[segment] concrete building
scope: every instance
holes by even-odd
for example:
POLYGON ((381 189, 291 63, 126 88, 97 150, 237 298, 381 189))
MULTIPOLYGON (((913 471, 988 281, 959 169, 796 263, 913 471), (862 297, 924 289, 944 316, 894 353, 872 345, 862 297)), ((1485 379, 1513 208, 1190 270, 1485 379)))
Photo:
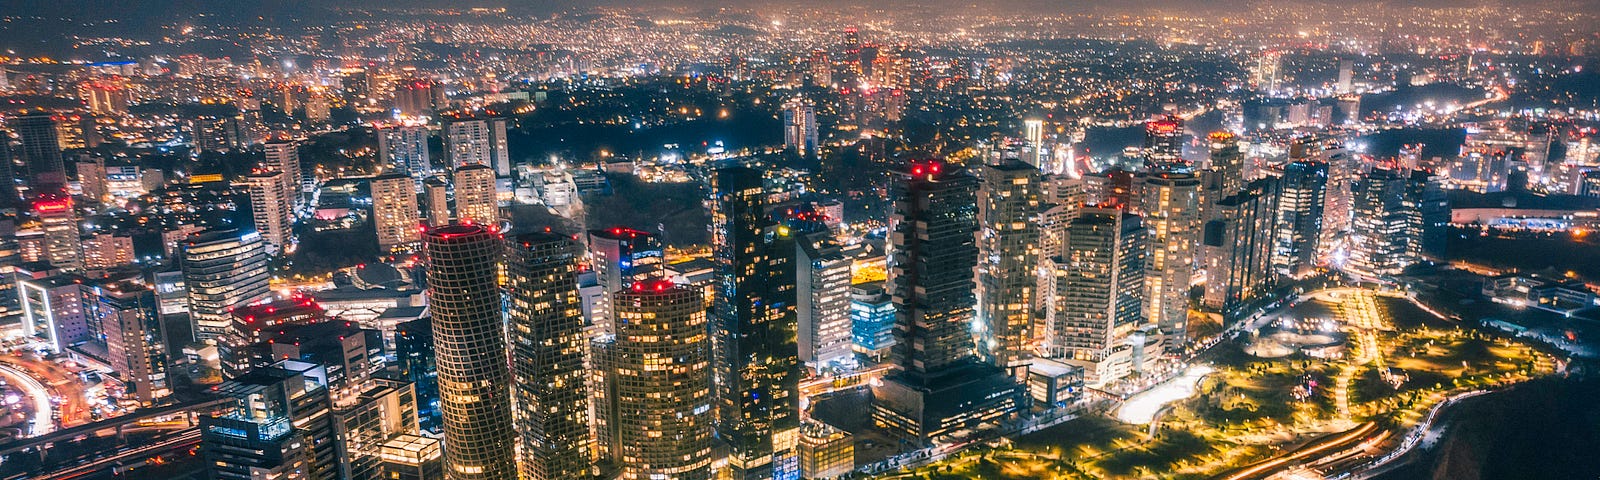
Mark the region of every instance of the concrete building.
POLYGON ((55 267, 66 270, 77 270, 83 267, 81 232, 74 203, 70 197, 63 194, 43 193, 33 204, 33 211, 43 224, 45 260, 55 267))
POLYGON ((581 246, 571 237, 552 233, 536 232, 518 235, 508 240, 505 267, 509 295, 508 316, 511 341, 513 416, 518 437, 518 467, 521 478, 543 480, 578 478, 591 475, 590 400, 586 383, 585 361, 587 344, 576 282, 581 246))
POLYGON ((445 153, 452 167, 459 168, 468 165, 481 165, 489 167, 495 176, 504 177, 510 176, 512 168, 506 141, 507 124, 508 120, 503 118, 488 118, 450 121, 446 123, 444 133, 445 153))
POLYGON ((420 190, 423 180, 432 174, 428 145, 429 131, 425 125, 386 125, 377 128, 379 162, 392 172, 407 176, 414 181, 413 188, 420 190))
POLYGON ((495 181, 494 172, 490 167, 479 164, 467 164, 457 167, 454 173, 455 219, 461 223, 493 224, 499 221, 498 195, 495 181))
POLYGON ((293 191, 284 187, 289 184, 285 173, 277 171, 262 171, 246 175, 246 185, 248 190, 255 227, 263 239, 270 254, 286 253, 292 242, 294 218, 294 204, 293 191))
POLYGON ((1008 160, 1001 163, 981 167, 977 202, 979 219, 977 281, 978 321, 984 328, 978 348, 994 364, 1007 367, 1021 365, 1034 355, 1034 308, 1038 291, 1037 271, 1040 252, 1040 235, 1041 178, 1035 167, 1017 160, 1008 160))
POLYGON ((1145 323, 1143 304, 1147 233, 1139 217, 1117 209, 1085 208, 1069 228, 1069 240, 1062 262, 1057 262, 1056 313, 1047 335, 1045 351, 1053 358, 1084 369, 1085 382, 1098 386, 1123 377, 1135 370, 1124 342, 1145 323))
POLYGON ((370 188, 372 199, 372 214, 371 221, 376 231, 377 242, 381 251, 387 251, 395 248, 413 246, 420 242, 423 223, 419 215, 415 185, 411 177, 397 173, 375 176, 370 181, 370 188))
POLYGON ((1148 242, 1149 252, 1145 262, 1144 287, 1144 317, 1148 323, 1155 325, 1172 338, 1181 339, 1186 336, 1190 286, 1195 270, 1195 254, 1200 224, 1200 181, 1189 172, 1153 172, 1147 177, 1143 192, 1143 224, 1149 231, 1148 242))
POLYGON ((217 338, 225 334, 231 324, 229 312, 233 307, 248 305, 268 301, 271 296, 266 248, 260 234, 250 230, 217 230, 194 236, 183 242, 182 273, 189 302, 189 312, 196 340, 214 344, 217 338))

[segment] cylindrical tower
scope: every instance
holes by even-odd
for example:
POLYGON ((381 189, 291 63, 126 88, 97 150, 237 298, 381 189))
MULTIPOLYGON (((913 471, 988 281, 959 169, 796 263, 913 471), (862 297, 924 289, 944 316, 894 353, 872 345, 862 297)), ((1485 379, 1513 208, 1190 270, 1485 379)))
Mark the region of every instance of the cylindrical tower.
POLYGON ((614 295, 616 330, 613 361, 616 388, 617 420, 620 424, 622 478, 630 480, 660 478, 699 480, 711 478, 711 386, 707 318, 700 293, 693 289, 678 287, 665 279, 635 282, 630 288, 614 295))
POLYGON ((508 480, 517 478, 513 455, 515 436, 512 424, 509 371, 500 297, 496 282, 503 245, 499 233, 483 225, 451 225, 428 230, 424 238, 428 263, 427 278, 445 441, 446 478, 453 480, 508 480))

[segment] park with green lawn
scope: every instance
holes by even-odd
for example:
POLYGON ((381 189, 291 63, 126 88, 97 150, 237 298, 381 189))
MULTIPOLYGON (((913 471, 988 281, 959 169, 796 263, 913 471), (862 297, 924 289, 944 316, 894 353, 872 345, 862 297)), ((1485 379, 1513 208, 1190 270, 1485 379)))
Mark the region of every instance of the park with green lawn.
POLYGON ((1555 372, 1555 360, 1536 349, 1441 319, 1402 295, 1351 288, 1317 291, 1279 315, 1284 318, 1333 322, 1348 340, 1341 353, 1320 358, 1302 352, 1276 357, 1253 356, 1250 335, 1217 344, 1190 362, 1214 368, 1190 397, 1168 404, 1152 426, 1123 423, 1110 412, 1092 414, 1005 442, 999 447, 979 447, 953 454, 934 464, 882 474, 876 478, 957 479, 979 478, 1012 480, 1141 478, 1208 479, 1238 471, 1368 424, 1388 433, 1373 449, 1393 448, 1397 438, 1427 416, 1430 408, 1454 394, 1509 385, 1555 372))

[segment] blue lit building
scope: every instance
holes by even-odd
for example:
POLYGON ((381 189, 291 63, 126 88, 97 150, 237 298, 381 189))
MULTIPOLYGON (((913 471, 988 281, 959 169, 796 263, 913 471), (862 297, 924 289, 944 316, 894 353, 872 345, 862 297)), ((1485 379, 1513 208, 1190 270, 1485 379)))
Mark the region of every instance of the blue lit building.
POLYGON ((855 351, 875 361, 879 361, 886 358, 895 342, 893 333, 895 320, 895 310, 890 296, 884 291, 882 282, 872 282, 851 287, 850 320, 852 324, 852 339, 855 351))

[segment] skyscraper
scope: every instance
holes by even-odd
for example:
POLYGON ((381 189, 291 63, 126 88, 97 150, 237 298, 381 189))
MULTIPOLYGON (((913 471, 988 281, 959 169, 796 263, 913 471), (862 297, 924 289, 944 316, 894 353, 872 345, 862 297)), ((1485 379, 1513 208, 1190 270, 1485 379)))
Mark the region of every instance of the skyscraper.
POLYGON ((978 318, 984 328, 983 344, 978 347, 997 366, 1014 366, 1032 356, 1035 298, 1037 291, 1037 270, 1040 251, 1040 222, 1041 184, 1039 171, 1031 165, 1015 160, 1006 160, 999 164, 983 166, 977 202, 979 216, 977 282, 978 318))
POLYGON ((291 244, 291 237, 293 225, 293 199, 291 190, 285 188, 287 175, 280 171, 268 171, 255 172, 246 176, 246 186, 249 193, 252 213, 256 228, 266 243, 268 252, 273 254, 284 253, 291 244))
POLYGON ((540 232, 517 235, 508 242, 506 259, 509 325, 512 351, 514 415, 519 442, 518 467, 522 478, 541 480, 580 478, 591 475, 588 389, 586 384, 584 320, 579 301, 576 276, 581 247, 569 236, 540 232))
POLYGON ((428 230, 423 237, 427 263, 427 280, 443 420, 446 477, 452 480, 508 480, 518 477, 513 453, 516 442, 509 387, 511 383, 496 275, 503 248, 501 236, 488 225, 449 225, 428 230))
POLYGON ((377 128, 379 159, 380 163, 395 172, 407 175, 415 181, 415 188, 420 189, 422 181, 431 174, 431 170, 428 146, 429 131, 425 125, 388 125, 377 128))
POLYGON ((975 275, 979 253, 976 235, 978 229, 977 180, 961 168, 935 161, 915 161, 899 172, 893 186, 894 209, 890 219, 890 262, 888 278, 895 311, 895 339, 890 358, 899 369, 874 388, 874 423, 898 438, 923 445, 973 424, 995 420, 1026 407, 1026 391, 1000 368, 976 359, 971 328, 977 302, 975 275))
POLYGON ((797 97, 786 102, 783 107, 784 136, 785 148, 790 149, 802 156, 816 156, 818 147, 818 126, 816 122, 815 107, 815 102, 807 98, 797 97))
POLYGON ((800 360, 820 371, 830 368, 854 364, 851 349, 851 323, 849 314, 852 259, 846 256, 830 228, 813 212, 802 212, 788 218, 788 225, 796 238, 796 267, 798 347, 800 360))
POLYGON ((1044 146, 1044 119, 1031 116, 1024 119, 1024 139, 1026 143, 1027 155, 1024 157, 1029 164, 1042 169, 1046 168, 1049 154, 1044 146))
POLYGON ((1213 205, 1214 215, 1202 228, 1200 248, 1206 275, 1204 302, 1206 307, 1222 310, 1225 322, 1233 320, 1235 309, 1261 297, 1274 284, 1277 271, 1273 269, 1272 257, 1277 215, 1277 178, 1267 177, 1251 183, 1244 190, 1219 200, 1213 205))
POLYGON ((496 176, 505 177, 510 176, 511 166, 506 138, 507 130, 507 118, 490 118, 449 121, 445 126, 445 151, 451 166, 456 167, 475 164, 490 167, 496 176))
POLYGON ((67 270, 75 270, 83 267, 81 232, 72 198, 63 193, 46 192, 40 194, 33 204, 34 213, 41 221, 45 236, 45 246, 46 259, 52 266, 67 270))
POLYGON ((1172 115, 1164 115, 1146 123, 1144 146, 1143 152, 1146 166, 1151 169, 1160 168, 1170 168, 1183 165, 1182 152, 1184 133, 1184 123, 1182 118, 1172 115))
POLYGON ((454 176, 454 187, 456 207, 456 220, 463 223, 475 223, 490 224, 499 221, 498 199, 493 169, 483 164, 468 164, 457 167, 454 176))
POLYGON ((714 371, 717 399, 719 437, 730 444, 729 465, 736 479, 790 479, 799 476, 796 450, 800 421, 798 381, 802 372, 797 343, 795 240, 790 229, 772 219, 761 173, 741 166, 716 170, 713 187, 714 198, 712 224, 717 283, 713 325, 714 371))
POLYGON ((265 154, 263 168, 269 171, 284 172, 284 187, 288 194, 292 205, 298 205, 301 201, 304 194, 315 180, 304 173, 301 165, 297 142, 289 141, 270 141, 263 145, 265 154))
POLYGON ((1189 291, 1195 267, 1194 254, 1200 225, 1199 200, 1200 182, 1193 174, 1182 172, 1154 171, 1147 177, 1143 191, 1143 224, 1150 230, 1149 243, 1150 249, 1146 262, 1144 306, 1146 320, 1181 342, 1186 335, 1189 291))
POLYGON ((1317 161, 1326 165, 1326 180, 1322 198, 1324 203, 1316 255, 1319 263, 1328 264, 1348 253, 1353 210, 1352 205, 1358 170, 1353 158, 1336 138, 1312 136, 1296 139, 1290 143, 1289 157, 1291 162, 1302 161, 1317 161))
POLYGON ((1057 272, 1056 312, 1047 339, 1047 350, 1052 356, 1085 369, 1085 381, 1098 385, 1123 377, 1135 369, 1132 353, 1125 342, 1143 322, 1143 303, 1147 232, 1139 217, 1112 208, 1085 208, 1069 227, 1068 242, 1057 272))
POLYGON ((40 192, 51 191, 63 191, 68 183, 57 128, 57 120, 50 114, 40 113, 16 117, 11 123, 13 130, 21 138, 21 149, 19 153, 27 172, 26 179, 31 190, 40 192))
POLYGON ((1323 210, 1325 205, 1324 197, 1328 178, 1327 163, 1311 160, 1297 160, 1284 165, 1282 174, 1278 183, 1279 187, 1275 238, 1273 249, 1273 265, 1282 274, 1297 278, 1310 274, 1318 263, 1319 244, 1321 239, 1323 210))
POLYGON ((636 282, 614 297, 617 321, 610 373, 616 376, 615 399, 621 478, 628 480, 672 479, 677 480, 706 480, 711 478, 713 398, 711 389, 707 318, 700 292, 663 280, 636 282))
POLYGON ((106 356, 119 379, 127 385, 127 390, 144 406, 151 406, 171 393, 171 384, 167 376, 167 368, 169 364, 166 331, 162 322, 154 291, 148 287, 131 282, 119 282, 105 285, 96 285, 86 288, 93 300, 86 302, 91 315, 99 326, 106 348, 106 356))
POLYGON ((623 227, 613 227, 609 229, 588 230, 587 235, 590 264, 594 270, 602 292, 592 309, 591 326, 600 334, 609 334, 611 330, 610 294, 625 289, 638 280, 642 272, 651 272, 663 263, 663 247, 658 237, 646 231, 623 227))
POLYGON ((373 201, 371 221, 376 231, 377 242, 381 251, 400 246, 414 245, 421 240, 420 228, 422 224, 419 214, 415 184, 412 178, 400 173, 391 173, 371 178, 369 185, 373 201))
POLYGON ((1244 169, 1245 158, 1236 135, 1225 131, 1218 131, 1208 135, 1210 146, 1209 162, 1202 175, 1204 187, 1207 192, 1216 192, 1207 196, 1207 201, 1212 202, 1241 191, 1244 187, 1245 180, 1244 169))
POLYGON ((189 311, 197 340, 213 344, 219 336, 225 335, 231 324, 229 308, 261 302, 270 299, 268 260, 265 244, 260 234, 252 230, 216 230, 194 236, 184 242, 182 269, 189 302, 189 311))
POLYGON ((1344 59, 1339 61, 1337 83, 1336 88, 1336 92, 1341 93, 1349 93, 1353 91, 1353 71, 1354 63, 1352 60, 1344 59))
POLYGON ((979 252, 975 234, 977 230, 977 179, 963 170, 937 162, 913 163, 896 185, 899 189, 893 197, 895 204, 891 219, 889 284, 896 303, 896 345, 893 351, 893 361, 909 374, 926 375, 971 358, 974 349, 969 324, 976 302, 974 278, 979 252))
POLYGON ((1437 258, 1442 252, 1444 228, 1448 217, 1448 204, 1439 186, 1439 180, 1427 171, 1377 168, 1365 176, 1355 197, 1351 255, 1348 268, 1361 275, 1378 276, 1398 274, 1407 267, 1428 258, 1437 258))

